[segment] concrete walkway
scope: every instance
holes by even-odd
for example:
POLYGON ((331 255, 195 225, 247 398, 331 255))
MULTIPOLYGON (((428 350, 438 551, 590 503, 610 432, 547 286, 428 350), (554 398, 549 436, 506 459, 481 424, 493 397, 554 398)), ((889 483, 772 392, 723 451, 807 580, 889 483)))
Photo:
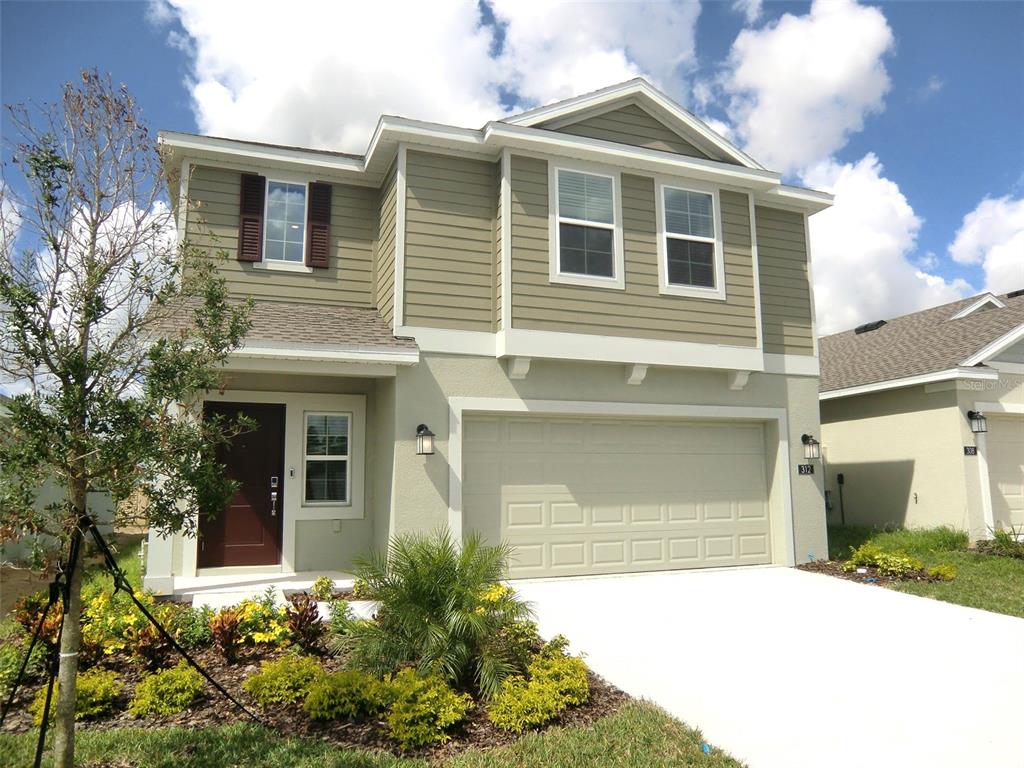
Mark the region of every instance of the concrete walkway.
POLYGON ((758 568, 519 582, 516 589, 534 605, 542 634, 564 633, 596 672, 634 696, 650 699, 703 733, 706 739, 756 768, 1024 768, 1024 620, 784 568, 758 568))

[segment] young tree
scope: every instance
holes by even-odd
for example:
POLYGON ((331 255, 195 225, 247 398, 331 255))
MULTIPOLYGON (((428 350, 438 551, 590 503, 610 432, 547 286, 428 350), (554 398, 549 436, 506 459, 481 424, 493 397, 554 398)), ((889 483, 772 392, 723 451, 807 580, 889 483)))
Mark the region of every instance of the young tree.
MULTIPOLYGON (((198 394, 221 386, 220 367, 248 329, 248 304, 228 303, 225 286, 212 260, 175 238, 172 209, 167 204, 163 163, 132 96, 95 71, 85 71, 79 83, 66 83, 59 103, 42 107, 8 107, 19 136, 6 147, 9 157, 0 191, 0 304, 6 305, 0 328, 0 369, 17 394, 7 402, 11 425, 0 439, 0 502, 6 530, 16 535, 42 534, 66 551, 72 539, 81 540, 89 525, 88 492, 108 490, 116 504, 137 493, 145 499, 144 520, 159 531, 194 531, 197 510, 222 510, 233 487, 215 460, 215 448, 241 425, 202 419, 198 394), (64 501, 39 510, 35 502, 37 490, 46 477, 56 479, 66 490, 64 501), (167 327, 168 315, 187 316, 186 329, 162 339, 157 328, 167 327)), ((73 764, 75 681, 81 637, 80 612, 81 558, 64 574, 69 585, 61 644, 55 717, 54 765, 69 768, 73 764)))

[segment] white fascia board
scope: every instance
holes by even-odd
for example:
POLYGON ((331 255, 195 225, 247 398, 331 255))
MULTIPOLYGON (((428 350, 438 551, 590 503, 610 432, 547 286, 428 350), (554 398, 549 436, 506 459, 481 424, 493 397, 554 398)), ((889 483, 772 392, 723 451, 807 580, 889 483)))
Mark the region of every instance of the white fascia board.
POLYGON ((764 353, 764 373, 815 377, 820 375, 820 365, 818 356, 769 353, 764 353))
POLYGON ((802 212, 811 215, 831 207, 835 197, 831 194, 812 189, 779 184, 776 188, 761 191, 757 194, 756 202, 765 206, 785 209, 802 212))
POLYGON ((261 341, 246 344, 231 354, 231 358, 258 358, 288 360, 313 360, 364 363, 377 363, 397 365, 413 365, 419 362, 419 350, 401 350, 306 343, 261 341))
POLYGON ((365 168, 363 160, 336 156, 300 149, 269 147, 229 139, 201 136, 165 131, 159 134, 158 142, 163 145, 188 152, 210 152, 247 159, 289 163, 301 166, 352 172, 363 172, 365 168))
POLYGON ((988 369, 959 367, 935 372, 846 388, 821 392, 818 400, 829 400, 894 389, 952 380, 998 380, 999 376, 998 371, 988 369))
POLYGON ((1024 323, 1015 328, 992 342, 962 362, 961 366, 967 367, 982 364, 990 358, 995 356, 1022 339, 1024 339, 1024 323))
POLYGON ((494 357, 498 356, 497 348, 498 334, 487 332, 446 329, 412 326, 400 326, 395 328, 395 335, 401 337, 410 337, 415 339, 420 350, 426 352, 433 352, 494 357))
POLYGON ((998 308, 1005 308, 1005 303, 991 293, 987 293, 971 304, 950 318, 950 320, 956 320, 968 316, 982 307, 987 304, 991 304, 998 308))

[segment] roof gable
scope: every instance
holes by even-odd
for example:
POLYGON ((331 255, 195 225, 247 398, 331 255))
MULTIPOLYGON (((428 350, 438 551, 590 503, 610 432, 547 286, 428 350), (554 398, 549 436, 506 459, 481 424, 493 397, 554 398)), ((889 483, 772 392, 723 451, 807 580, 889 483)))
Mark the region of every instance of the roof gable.
MULTIPOLYGON (((520 126, 561 130, 590 121, 596 121, 597 117, 625 109, 635 121, 637 113, 629 108, 637 108, 654 121, 645 123, 647 128, 659 126, 677 139, 679 148, 692 147, 688 152, 666 149, 682 154, 700 153, 695 156, 719 160, 755 169, 766 170, 762 166, 699 119, 641 78, 637 78, 590 93, 534 109, 506 118, 503 122, 520 126)), ((603 129, 611 127, 606 117, 603 129)), ((576 130, 592 130, 593 122, 590 127, 576 130)), ((611 122, 622 117, 620 112, 611 122)))

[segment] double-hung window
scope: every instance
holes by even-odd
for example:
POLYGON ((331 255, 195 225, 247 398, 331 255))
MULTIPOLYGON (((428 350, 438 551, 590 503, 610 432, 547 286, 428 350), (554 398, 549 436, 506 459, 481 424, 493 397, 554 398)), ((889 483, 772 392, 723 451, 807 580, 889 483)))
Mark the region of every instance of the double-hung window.
POLYGON ((307 185, 267 179, 266 197, 265 234, 263 254, 265 261, 301 264, 305 262, 306 247, 305 243, 307 214, 307 185))
POLYGON ((658 195, 659 239, 659 274, 662 293, 708 298, 725 299, 725 294, 720 211, 716 191, 692 189, 660 184, 658 195))
POLYGON ((554 244, 550 274, 552 281, 606 287, 623 288, 623 258, 616 175, 563 168, 553 168, 552 178, 554 210, 552 240, 554 244))
POLYGON ((304 437, 304 499, 307 504, 345 504, 350 502, 351 457, 350 446, 351 415, 342 413, 306 413, 304 437))

